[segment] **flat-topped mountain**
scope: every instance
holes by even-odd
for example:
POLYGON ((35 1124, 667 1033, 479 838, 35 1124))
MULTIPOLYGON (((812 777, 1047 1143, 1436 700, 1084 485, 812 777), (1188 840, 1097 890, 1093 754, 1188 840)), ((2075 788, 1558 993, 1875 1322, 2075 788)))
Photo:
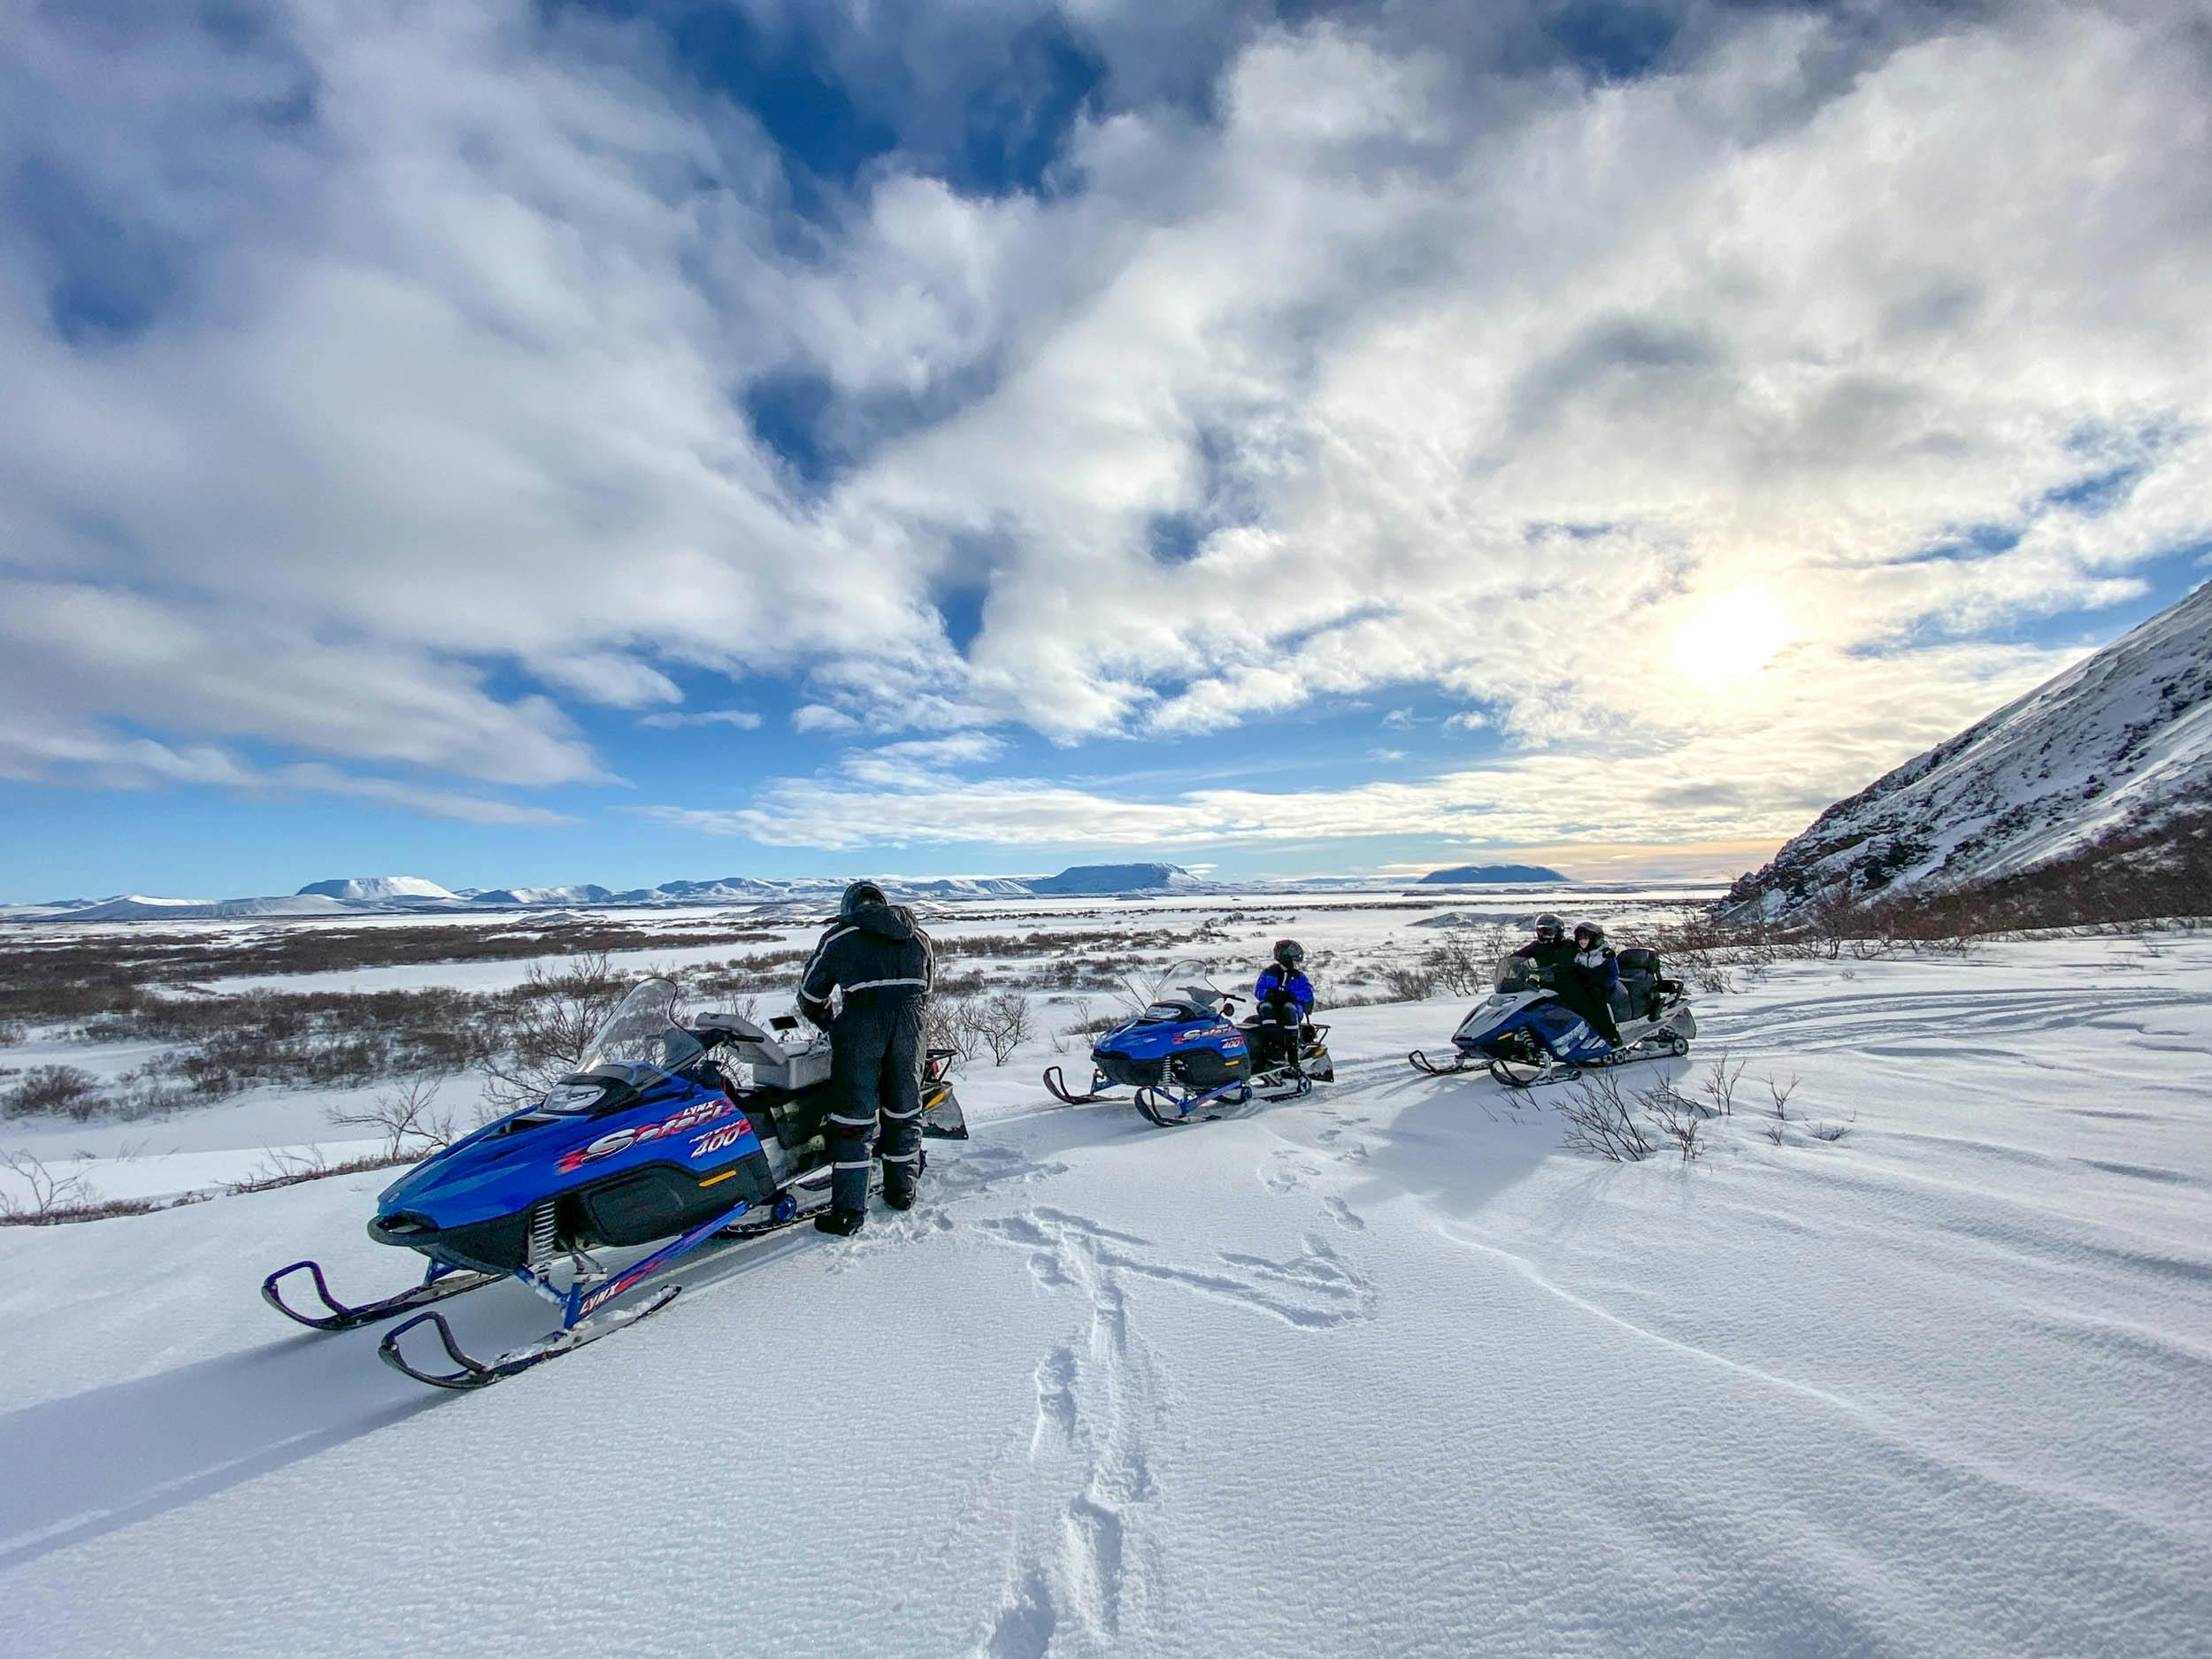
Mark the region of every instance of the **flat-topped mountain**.
POLYGON ((1464 885, 1522 882, 1566 882, 1570 878, 1548 867, 1517 864, 1464 865, 1433 871, 1419 879, 1418 885, 1464 885))

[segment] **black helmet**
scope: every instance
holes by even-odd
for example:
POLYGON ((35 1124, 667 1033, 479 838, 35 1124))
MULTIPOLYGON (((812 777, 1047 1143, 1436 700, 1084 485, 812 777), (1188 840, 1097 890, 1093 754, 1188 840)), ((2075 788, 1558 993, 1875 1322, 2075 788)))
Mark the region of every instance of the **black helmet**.
POLYGON ((887 899, 882 888, 876 883, 867 880, 856 880, 846 888, 841 900, 839 912, 840 919, 851 920, 864 906, 872 904, 880 906, 887 904, 887 899))
POLYGON ((1605 938, 1604 930, 1594 922, 1582 919, 1575 924, 1571 933, 1576 944, 1580 945, 1584 935, 1589 935, 1592 949, 1602 943, 1605 938))
POLYGON ((1536 921, 1536 932, 1540 939, 1563 937, 1565 932, 1565 925, 1562 918, 1555 914, 1548 912, 1540 915, 1536 921))
POLYGON ((1304 948, 1294 940, 1285 939, 1275 942, 1272 952, 1274 961, 1286 970, 1296 970, 1302 963, 1306 955, 1304 948))

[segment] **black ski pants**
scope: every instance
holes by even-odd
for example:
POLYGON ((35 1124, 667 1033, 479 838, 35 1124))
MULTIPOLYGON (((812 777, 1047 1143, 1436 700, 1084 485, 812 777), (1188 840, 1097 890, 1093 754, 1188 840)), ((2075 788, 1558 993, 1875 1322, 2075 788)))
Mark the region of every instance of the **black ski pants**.
POLYGON ((1602 979, 1570 966, 1560 973, 1557 993, 1561 1002, 1579 1016, 1613 1048, 1622 1047, 1623 1038, 1609 1007, 1602 979))
POLYGON ((1257 1010, 1258 1032, 1262 1048, 1260 1070, 1295 1061, 1300 1050, 1305 1011, 1287 990, 1277 988, 1262 1000, 1257 1010))
POLYGON ((925 996, 909 992, 878 991, 849 995, 832 1030, 833 1106, 824 1127, 832 1164, 832 1207, 837 1210, 858 1211, 865 1209, 871 1164, 871 1146, 880 1121, 885 1190, 895 1198, 912 1194, 919 1173, 925 996))

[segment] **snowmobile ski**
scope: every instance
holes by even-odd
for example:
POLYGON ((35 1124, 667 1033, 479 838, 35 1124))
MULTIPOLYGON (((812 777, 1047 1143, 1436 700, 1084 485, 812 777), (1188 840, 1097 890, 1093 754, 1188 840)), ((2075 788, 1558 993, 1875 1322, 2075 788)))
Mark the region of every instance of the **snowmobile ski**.
POLYGON ((1479 1068, 1456 1053, 1448 1063, 1439 1063, 1431 1059, 1422 1050, 1413 1050, 1407 1056, 1409 1064, 1417 1070, 1432 1077, 1444 1077, 1460 1074, 1479 1068))
MULTIPOLYGON (((436 1310, 422 1313, 389 1331, 378 1347, 380 1359, 404 1375, 434 1386, 461 1392, 484 1386, 568 1353, 633 1324, 667 1305, 683 1286, 669 1284, 635 1308, 592 1316, 490 1362, 478 1362, 462 1350, 447 1320, 436 1310), (425 1371, 407 1359, 400 1340, 408 1332, 426 1325, 433 1329, 453 1369, 443 1372, 425 1371)), ((801 1180, 769 1210, 748 1211, 711 1230, 703 1229, 697 1246, 742 1243, 785 1231, 819 1214, 827 1205, 827 1171, 818 1181, 801 1180), (797 1202, 801 1193, 822 1201, 803 1205, 797 1202)), ((682 1240, 625 1271, 610 1294, 637 1282, 684 1252, 682 1240)), ((597 1304, 603 1298, 595 1289, 571 1294, 575 1304, 597 1304)), ((871 1196, 881 1193, 880 1174, 872 1175, 871 1196)), ((547 1287, 534 1284, 544 1294, 547 1287)))
POLYGON ((1089 1104, 1108 1098, 1112 1085, 1094 1069, 1092 1085, 1086 1093, 1072 1092, 1067 1085, 1061 1066, 1054 1065, 1046 1070, 1042 1079, 1048 1091, 1064 1104, 1071 1105, 1089 1104))
POLYGON ((474 1272, 433 1261, 422 1283, 393 1295, 364 1304, 351 1305, 340 1302, 330 1294, 321 1265, 311 1259, 295 1263, 267 1276, 261 1287, 262 1297, 271 1307, 302 1325, 322 1332, 338 1332, 354 1329, 499 1282, 506 1274, 474 1272), (326 1311, 319 1315, 302 1311, 285 1302, 280 1286, 287 1278, 304 1271, 310 1277, 316 1296, 326 1311))
POLYGON ((453 1391, 472 1390, 503 1380, 620 1331, 668 1305, 682 1289, 679 1284, 664 1286, 638 1306, 603 1315, 591 1322, 556 1333, 534 1344, 510 1351, 489 1363, 474 1360, 460 1348, 444 1316, 434 1310, 421 1312, 388 1333, 379 1345, 379 1356, 395 1370, 421 1383, 453 1391), (429 1325, 453 1368, 445 1371, 426 1371, 408 1361, 399 1341, 411 1329, 429 1325))

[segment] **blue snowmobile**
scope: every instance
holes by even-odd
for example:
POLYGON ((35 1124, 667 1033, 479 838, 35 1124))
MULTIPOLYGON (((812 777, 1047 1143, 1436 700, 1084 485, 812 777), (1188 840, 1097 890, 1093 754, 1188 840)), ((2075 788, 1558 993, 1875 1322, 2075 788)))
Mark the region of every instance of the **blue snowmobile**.
POLYGON ((1092 1048, 1093 1078, 1087 1092, 1070 1089, 1060 1067, 1048 1068, 1042 1079, 1048 1090, 1064 1103, 1077 1105, 1114 1098, 1116 1088, 1130 1088, 1133 1105, 1153 1124, 1165 1127, 1221 1116, 1230 1109, 1259 1101, 1276 1102, 1304 1095, 1317 1083, 1334 1080, 1325 1025, 1307 1025, 1300 1031, 1297 1058, 1257 1059, 1258 1025, 1234 1019, 1237 999, 1211 986, 1205 965, 1190 961, 1171 966, 1145 995, 1141 1010, 1101 1033, 1092 1048))
MULTIPOLYGON (((765 1029, 736 1014, 714 1012, 680 1021, 678 987, 659 978, 637 985, 591 1039, 580 1064, 535 1103, 494 1121, 410 1169, 381 1194, 367 1231, 375 1241, 415 1250, 427 1260, 420 1284, 381 1301, 349 1307, 331 1296, 320 1264, 307 1259, 280 1270, 264 1280, 263 1297, 285 1316, 319 1331, 341 1331, 386 1319, 511 1277, 559 1309, 560 1328, 539 1341, 484 1363, 463 1353, 442 1312, 420 1310, 386 1334, 378 1351, 386 1363, 419 1381, 455 1390, 482 1386, 570 1351, 666 1307, 680 1287, 668 1284, 634 1305, 607 1311, 608 1304, 713 1240, 751 1238, 791 1225, 826 1203, 830 1173, 822 1130, 831 1106, 829 1045, 800 1041, 797 1019, 780 1016, 765 1029), (402 1339, 429 1325, 451 1367, 426 1371, 404 1355, 402 1339), (284 1281, 306 1274, 321 1309, 303 1311, 283 1300, 284 1281), (656 1249, 613 1268, 591 1253, 660 1242, 656 1249)), ((966 1139, 964 1118, 944 1073, 953 1050, 929 1050, 923 1093, 925 1135, 966 1139)))
POLYGON ((1433 1060, 1418 1049, 1407 1056, 1416 1069, 1437 1077, 1483 1068, 1507 1087, 1527 1088, 1572 1079, 1586 1070, 1643 1058, 1686 1056, 1697 1028, 1684 986, 1663 976, 1656 951, 1632 948, 1619 952, 1620 979, 1610 1009, 1624 1041, 1617 1048, 1609 1043, 1552 988, 1533 961, 1512 955, 1501 961, 1496 990, 1471 1011, 1453 1035, 1455 1055, 1448 1061, 1433 1060))

